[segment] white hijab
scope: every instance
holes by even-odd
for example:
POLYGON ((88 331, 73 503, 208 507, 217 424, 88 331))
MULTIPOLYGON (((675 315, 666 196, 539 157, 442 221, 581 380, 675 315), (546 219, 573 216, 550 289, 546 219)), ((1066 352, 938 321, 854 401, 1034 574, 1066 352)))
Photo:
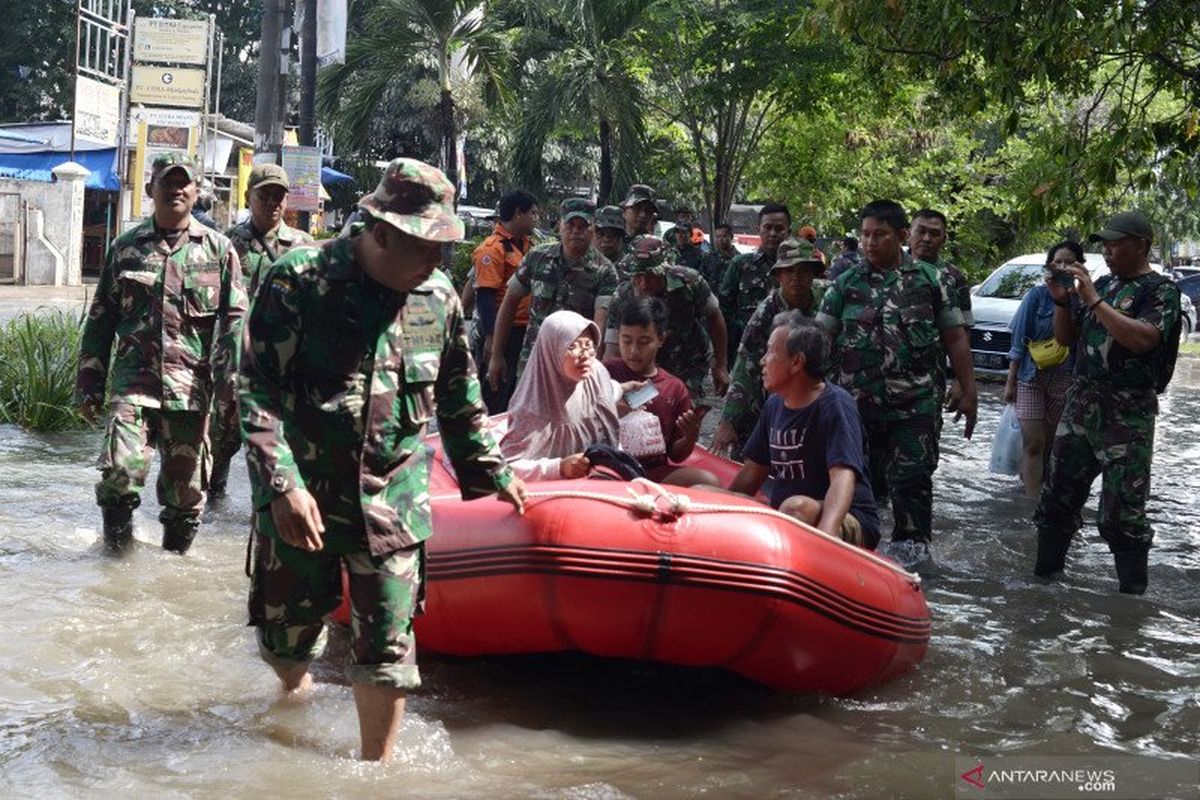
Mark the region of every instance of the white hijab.
POLYGON ((596 343, 600 341, 599 331, 595 323, 572 311, 563 310, 550 314, 540 326, 532 353, 509 403, 508 429, 500 444, 502 453, 507 460, 542 458, 560 458, 583 451, 592 443, 618 444, 619 438, 619 422, 608 371, 598 359, 593 359, 590 374, 580 382, 571 381, 562 371, 562 363, 571 344, 584 333, 590 333, 596 343))

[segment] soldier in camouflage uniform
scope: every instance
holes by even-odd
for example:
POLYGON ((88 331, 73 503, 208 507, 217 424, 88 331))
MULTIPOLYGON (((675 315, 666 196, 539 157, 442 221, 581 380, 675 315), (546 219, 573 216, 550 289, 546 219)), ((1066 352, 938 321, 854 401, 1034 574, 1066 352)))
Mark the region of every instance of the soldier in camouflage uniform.
POLYGON ((680 224, 669 230, 665 235, 665 240, 673 252, 670 261, 675 264, 699 271, 705 255, 701 247, 692 241, 694 229, 689 225, 680 224))
POLYGON ((830 264, 827 280, 834 281, 846 270, 861 263, 862 258, 859 249, 858 240, 852 236, 847 236, 843 238, 842 251, 830 264))
POLYGON ((730 262, 739 254, 733 245, 733 233, 731 225, 727 223, 720 223, 713 228, 713 249, 703 257, 699 270, 701 274, 715 293, 720 287, 720 281, 730 262))
POLYGON ((733 362, 747 323, 759 304, 769 294, 770 270, 780 243, 787 237, 791 223, 791 216, 787 206, 770 202, 761 208, 758 215, 760 246, 754 253, 737 255, 730 263, 721 279, 718 294, 728 333, 727 343, 728 347, 727 362, 733 362))
POLYGON ((319 248, 300 248, 281 259, 265 275, 249 317, 240 360, 240 411, 251 475, 257 548, 249 607, 262 654, 290 692, 309 687, 308 664, 323 650, 325 617, 341 602, 341 565, 347 568, 352 609, 352 662, 347 668, 359 714, 364 760, 388 760, 408 689, 420 685, 410 619, 421 602, 425 539, 432 534, 425 425, 436 415, 445 450, 454 464, 464 500, 496 493, 522 511, 524 487, 507 467, 486 427, 486 413, 465 333, 460 302, 447 276, 439 270, 443 242, 462 240, 463 224, 454 214, 452 185, 438 169, 407 158, 390 163, 376 191, 359 202, 365 216, 350 233, 319 248))
POLYGON ((686 384, 694 401, 703 397, 703 380, 711 371, 716 392, 723 395, 729 381, 726 363, 722 356, 725 351, 725 325, 716 299, 699 273, 690 268, 666 263, 667 249, 658 237, 640 236, 633 239, 633 252, 622 260, 622 270, 631 277, 620 284, 614 297, 606 335, 606 345, 616 350, 622 307, 635 297, 660 297, 668 311, 665 342, 657 357, 657 363, 686 384), (713 351, 708 347, 711 339, 713 351))
MULTIPOLYGON (((963 272, 951 262, 940 258, 940 252, 948 238, 946 216, 937 210, 921 209, 913 215, 909 246, 912 259, 932 264, 944 274, 950 285, 952 302, 961 310, 969 341, 970 329, 974 324, 969 281, 963 272)), ((958 394, 958 384, 947 388, 948 376, 944 359, 939 365, 941 369, 938 384, 940 390, 939 403, 945 403, 948 390, 953 396, 958 394)), ((940 436, 942 418, 939 414, 937 430, 940 436)))
MULTIPOLYGON (((602 255, 619 268, 619 262, 625 253, 625 232, 624 221, 621 209, 617 206, 605 206, 596 211, 594 223, 594 238, 593 245, 602 255)), ((627 276, 621 276, 622 280, 627 276)))
POLYGON ((208 462, 207 417, 215 386, 225 379, 232 364, 235 334, 247 306, 237 254, 225 237, 200 224, 190 214, 197 192, 197 167, 187 155, 167 152, 154 160, 148 192, 154 203, 153 215, 112 242, 82 334, 75 397, 89 420, 99 416, 112 359, 109 417, 99 465, 102 474, 95 491, 104 519, 103 539, 109 552, 121 552, 132 544, 132 518, 156 445, 163 459, 157 485, 164 550, 185 553, 196 535, 205 500, 208 462))
MULTIPOLYGON (((243 283, 253 298, 259 279, 275 261, 295 247, 315 244, 309 233, 288 227, 283 221, 290 185, 286 171, 277 164, 260 164, 253 168, 247 181, 246 199, 251 215, 247 221, 233 226, 226 233, 241 261, 243 283)), ((209 499, 213 501, 224 496, 231 461, 239 449, 241 442, 236 403, 236 375, 234 380, 218 388, 214 404, 211 431, 213 462, 210 474, 209 499)))
POLYGON ((497 315, 487 377, 493 387, 498 387, 506 365, 505 349, 520 298, 531 296, 528 322, 518 368, 519 375, 528 359, 540 325, 549 314, 559 310, 571 310, 595 321, 599 330, 604 330, 609 305, 618 283, 616 271, 612 264, 592 246, 594 207, 589 201, 572 197, 561 204, 559 230, 561 241, 537 246, 528 252, 508 284, 508 289, 497 315))
POLYGON ((895 202, 880 200, 868 204, 861 213, 865 262, 844 272, 826 291, 817 318, 834 338, 830 377, 854 395, 869 439, 872 488, 879 499, 891 493, 895 524, 889 554, 908 568, 929 560, 932 529, 932 475, 938 463, 937 418, 940 413, 938 387, 940 363, 947 351, 962 391, 949 406, 966 417, 965 434, 969 439, 974 427, 977 399, 970 353, 960 308, 954 304, 948 279, 932 265, 908 259, 902 248, 908 226, 904 210, 895 202))
POLYGON ((659 213, 654 191, 649 185, 635 184, 629 188, 626 198, 620 203, 625 225, 625 242, 624 255, 629 253, 632 239, 638 235, 654 235, 654 225, 659 213))
POLYGON ((762 381, 762 360, 766 353, 776 316, 789 310, 798 310, 806 318, 814 319, 829 283, 818 279, 824 272, 824 261, 819 250, 806 240, 791 238, 781 244, 771 273, 778 285, 759 305, 747 324, 738 352, 722 411, 721 421, 714 432, 712 450, 720 454, 730 447, 733 459, 741 460, 741 449, 757 422, 766 399, 762 381))
POLYGON ((1091 241, 1103 241, 1105 259, 1112 273, 1094 283, 1082 263, 1069 270, 1075 285, 1069 290, 1047 275, 1046 284, 1056 304, 1054 330, 1057 341, 1076 347, 1074 378, 1058 428, 1035 519, 1038 531, 1036 575, 1051 576, 1062 571, 1071 540, 1081 527, 1081 512, 1097 473, 1103 476, 1098 523, 1099 532, 1113 554, 1121 593, 1143 594, 1148 584, 1147 555, 1154 536, 1144 509, 1149 495, 1157 396, 1165 387, 1179 335, 1181 293, 1172 281, 1151 271, 1148 258, 1154 232, 1148 220, 1136 211, 1115 215, 1091 241))

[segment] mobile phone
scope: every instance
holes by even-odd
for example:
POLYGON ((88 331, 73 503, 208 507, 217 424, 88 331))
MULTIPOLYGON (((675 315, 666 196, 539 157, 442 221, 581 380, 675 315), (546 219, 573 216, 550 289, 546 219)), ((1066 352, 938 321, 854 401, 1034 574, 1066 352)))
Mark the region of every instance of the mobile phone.
POLYGON ((624 399, 631 409, 639 408, 647 403, 659 394, 659 390, 651 383, 648 382, 642 387, 629 392, 624 395, 624 399))
POLYGON ((1070 273, 1057 269, 1052 269, 1052 280, 1064 288, 1071 289, 1075 288, 1075 277, 1070 273))

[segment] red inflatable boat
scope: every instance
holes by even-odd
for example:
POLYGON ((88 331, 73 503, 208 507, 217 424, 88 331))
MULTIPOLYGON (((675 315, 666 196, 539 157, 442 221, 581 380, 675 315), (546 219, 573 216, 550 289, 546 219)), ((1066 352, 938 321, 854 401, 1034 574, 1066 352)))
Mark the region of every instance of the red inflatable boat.
MULTIPOLYGON (((453 475, 445 468, 437 437, 429 437, 436 450, 430 485, 435 535, 428 542, 426 613, 416 619, 417 642, 433 651, 460 656, 577 650, 600 656, 651 660, 680 665, 726 668, 781 691, 845 694, 888 680, 914 667, 925 655, 930 635, 930 616, 918 579, 887 559, 825 535, 748 498, 707 491, 658 486, 647 481, 577 480, 528 484, 531 495, 524 517, 494 498, 462 502, 453 475)), ((709 469, 727 483, 738 467, 699 448, 688 464, 709 469)))

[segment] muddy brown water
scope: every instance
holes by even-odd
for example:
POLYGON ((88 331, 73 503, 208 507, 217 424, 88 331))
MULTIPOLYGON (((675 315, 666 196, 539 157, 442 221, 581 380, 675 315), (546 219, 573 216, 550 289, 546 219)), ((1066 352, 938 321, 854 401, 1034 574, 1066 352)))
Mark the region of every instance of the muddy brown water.
MULTIPOLYGON (((212 513, 193 552, 183 559, 161 552, 152 487, 137 514, 139 548, 123 562, 101 558, 92 489, 98 433, 42 437, 0 427, 0 797, 481 797, 590 798, 663 797, 952 797, 956 755, 1136 755, 1158 762, 1196 761, 1200 716, 1200 569, 1200 360, 1183 360, 1159 418, 1150 513, 1157 532, 1146 597, 1118 596, 1110 557, 1091 524, 1095 495, 1066 580, 1047 584, 1032 578, 1032 505, 1013 480, 988 474, 989 442, 1001 412, 995 385, 985 387, 978 433, 966 443, 948 423, 936 483, 936 572, 924 581, 934 621, 930 651, 918 671, 850 698, 781 696, 725 673, 562 655, 459 660, 421 654, 424 689, 411 697, 394 764, 382 768, 353 761, 358 742, 353 703, 341 672, 346 643, 339 634, 315 670, 319 683, 309 703, 280 704, 274 678, 258 658, 245 618, 244 553, 249 486, 241 469, 231 482, 231 501, 212 513)), ((1168 796, 1196 796, 1197 786, 1179 785, 1168 796)))

